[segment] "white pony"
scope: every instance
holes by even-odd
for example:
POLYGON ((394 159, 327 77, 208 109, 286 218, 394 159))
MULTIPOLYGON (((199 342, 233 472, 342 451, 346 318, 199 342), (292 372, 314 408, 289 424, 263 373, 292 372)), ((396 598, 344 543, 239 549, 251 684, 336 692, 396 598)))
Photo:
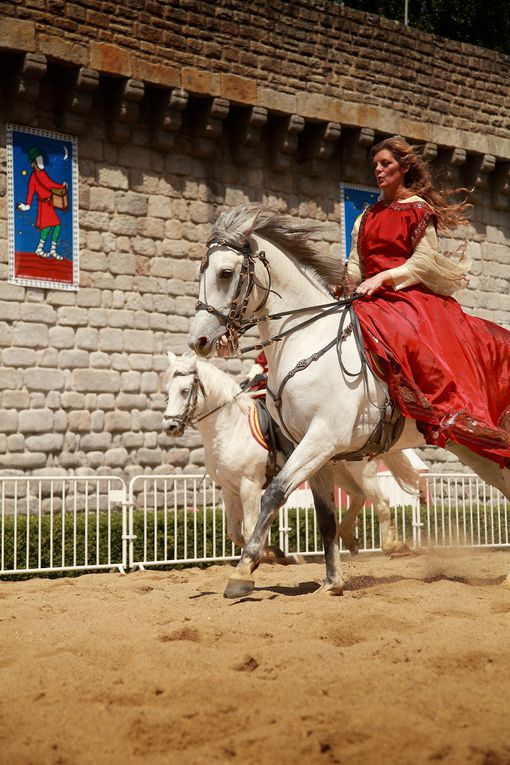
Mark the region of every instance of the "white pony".
MULTIPOLYGON (((171 435, 181 435, 185 427, 196 424, 203 440, 207 473, 221 486, 226 511, 228 535, 235 544, 242 548, 253 533, 260 510, 260 500, 263 488, 267 482, 268 452, 252 435, 247 414, 255 402, 230 375, 190 354, 177 357, 174 353, 168 352, 169 365, 165 377, 167 403, 162 425, 163 429, 171 435)), ((353 553, 358 553, 358 541, 355 536, 355 521, 367 498, 372 502, 380 522, 382 550, 388 555, 408 549, 397 541, 395 528, 392 524, 388 498, 382 490, 377 477, 377 461, 364 460, 357 463, 344 463, 337 466, 335 477, 336 482, 350 497, 349 508, 338 529, 344 545, 353 553)), ((415 492, 420 476, 405 453, 397 452, 388 457, 387 466, 403 489, 415 492)), ((264 558, 281 559, 283 553, 277 549, 267 548, 264 552, 264 558)), ((277 468, 281 469, 285 462, 284 453, 277 452, 277 468)))
MULTIPOLYGON (((337 541, 337 527, 333 493, 337 464, 332 461, 363 446, 379 422, 387 400, 387 387, 367 369, 360 375, 360 355, 353 333, 346 329, 340 332, 342 311, 332 306, 327 283, 341 283, 342 265, 318 254, 309 243, 310 234, 317 230, 267 208, 241 205, 221 215, 215 225, 201 268, 198 303, 189 338, 190 347, 202 356, 212 355, 222 335, 227 334, 231 348, 237 346, 237 335, 245 329, 247 319, 257 319, 260 336, 265 342, 276 336, 281 339, 266 346, 269 369, 268 388, 273 394, 268 403, 273 418, 282 425, 297 446, 281 471, 264 492, 259 519, 225 591, 225 597, 238 597, 250 593, 254 586, 253 573, 259 562, 266 537, 275 513, 296 487, 306 480, 310 481, 325 551, 326 577, 321 589, 341 595, 344 587, 337 541), (341 366, 337 357, 337 345, 341 353, 341 366)), ((510 499, 510 471, 458 444, 449 442, 446 447, 482 478, 510 499)), ((413 420, 406 420, 404 431, 393 448, 399 450, 424 444, 413 420)))

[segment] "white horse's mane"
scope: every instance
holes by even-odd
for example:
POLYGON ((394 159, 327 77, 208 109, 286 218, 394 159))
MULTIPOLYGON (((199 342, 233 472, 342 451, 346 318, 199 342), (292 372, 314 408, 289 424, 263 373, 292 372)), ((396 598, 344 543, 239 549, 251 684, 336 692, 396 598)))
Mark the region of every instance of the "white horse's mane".
POLYGON ((174 363, 170 365, 165 374, 165 385, 168 385, 176 372, 183 374, 193 374, 196 369, 210 404, 214 406, 220 406, 230 403, 235 403, 246 414, 253 402, 249 395, 241 392, 241 387, 233 377, 209 363, 196 358, 193 354, 185 354, 176 358, 174 363))
POLYGON ((305 267, 314 271, 323 285, 340 284, 344 273, 344 266, 340 259, 319 253, 310 241, 311 235, 324 229, 321 224, 306 224, 276 209, 255 204, 241 204, 219 215, 213 229, 212 236, 219 239, 223 239, 239 248, 247 244, 250 234, 257 234, 273 243, 285 252, 286 250, 305 267), (253 224, 246 231, 246 224, 253 218, 253 224))

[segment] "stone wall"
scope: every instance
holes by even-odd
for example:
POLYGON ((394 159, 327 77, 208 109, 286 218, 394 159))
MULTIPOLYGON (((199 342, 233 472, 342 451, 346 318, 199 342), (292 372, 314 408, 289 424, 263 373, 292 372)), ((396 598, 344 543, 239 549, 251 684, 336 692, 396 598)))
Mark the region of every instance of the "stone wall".
MULTIPOLYGON (((0 254, 0 470, 36 472, 118 473, 127 477, 143 471, 195 471, 203 460, 199 437, 191 431, 175 442, 159 431, 164 402, 161 384, 167 350, 183 353, 196 296, 198 264, 217 212, 241 201, 264 201, 307 221, 325 223, 317 244, 322 251, 341 257, 339 183, 345 181, 370 184, 369 149, 375 139, 397 132, 421 144, 434 166, 453 182, 475 186, 473 223, 444 244, 450 249, 467 237, 474 265, 470 288, 458 296, 471 312, 508 326, 510 225, 508 217, 510 146, 507 129, 510 109, 504 84, 510 58, 420 33, 386 20, 342 8, 334 2, 322 3, 205 2, 60 3, 53 0, 18 3, 4 1, 0 23, 0 62, 3 74, 0 110, 0 233, 7 240, 5 133, 6 121, 78 135, 79 177, 80 291, 67 292, 20 287, 7 283, 7 247, 0 254)), ((222 365, 239 376, 251 363, 231 359, 222 365)), ((426 450, 429 460, 442 459, 443 453, 426 450)))

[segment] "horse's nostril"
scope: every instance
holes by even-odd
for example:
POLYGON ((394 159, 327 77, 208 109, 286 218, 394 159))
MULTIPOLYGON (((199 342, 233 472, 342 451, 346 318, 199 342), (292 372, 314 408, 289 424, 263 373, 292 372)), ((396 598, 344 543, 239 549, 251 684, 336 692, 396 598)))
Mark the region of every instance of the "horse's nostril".
POLYGON ((197 354, 201 355, 205 355, 209 350, 210 346, 208 338, 205 336, 199 336, 195 342, 194 347, 197 354))

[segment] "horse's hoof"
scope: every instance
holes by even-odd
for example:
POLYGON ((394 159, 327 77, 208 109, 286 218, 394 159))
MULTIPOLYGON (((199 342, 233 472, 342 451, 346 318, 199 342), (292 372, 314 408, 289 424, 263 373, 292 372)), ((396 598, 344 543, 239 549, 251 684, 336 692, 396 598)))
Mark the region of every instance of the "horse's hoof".
POLYGON ((237 599, 251 594, 254 588, 254 581, 245 579, 234 579, 230 578, 224 591, 224 597, 230 599, 237 599))
POLYGON ((383 548, 383 553, 391 558, 402 557, 416 556, 419 554, 411 549, 404 543, 400 542, 396 542, 389 546, 383 548))
POLYGON ((336 596, 343 596, 344 592, 344 583, 331 583, 324 581, 323 583, 315 593, 325 593, 329 595, 336 596))

